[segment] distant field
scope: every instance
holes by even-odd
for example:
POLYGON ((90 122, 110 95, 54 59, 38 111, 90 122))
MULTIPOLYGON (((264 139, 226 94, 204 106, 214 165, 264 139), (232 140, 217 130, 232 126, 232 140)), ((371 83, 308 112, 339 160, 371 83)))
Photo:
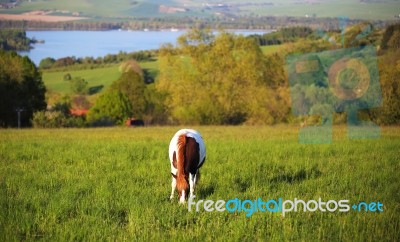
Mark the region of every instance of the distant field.
MULTIPOLYGON (((257 0, 246 1, 232 0, 227 0, 219 2, 212 1, 208 3, 194 0, 139 0, 135 1, 127 0, 116 1, 96 0, 72 0, 68 1, 60 0, 37 0, 31 2, 25 1, 16 8, 8 10, 0 9, 0 13, 21 13, 38 10, 56 10, 63 11, 62 15, 76 12, 83 16, 97 19, 101 18, 106 19, 113 19, 138 17, 192 16, 202 17, 220 16, 221 13, 248 16, 298 16, 302 17, 306 16, 313 17, 343 17, 377 20, 394 20, 395 16, 399 16, 400 12, 400 2, 397 0, 382 0, 370 1, 348 0, 319 0, 315 1, 303 0, 291 1, 293 0, 271 0, 267 1, 257 0), (175 11, 180 8, 183 11, 175 11)), ((60 13, 53 13, 56 15, 60 13)))
POLYGON ((386 20, 395 20, 394 16, 399 16, 400 12, 400 1, 396 0, 380 1, 370 1, 370 3, 364 3, 358 0, 337 0, 315 1, 270 0, 275 4, 272 6, 267 6, 263 7, 250 5, 242 8, 243 12, 249 12, 264 16, 295 16, 306 17, 304 16, 313 17, 313 16, 320 17, 346 17, 354 19, 386 20))
POLYGON ((4 20, 23 21, 21 20, 29 21, 33 21, 52 22, 56 22, 75 21, 81 20, 88 19, 83 17, 63 16, 59 16, 41 15, 21 14, 0 14, 0 20, 4 20))
MULTIPOLYGON (((80 77, 84 79, 88 82, 88 87, 104 86, 102 90, 106 89, 111 83, 119 78, 121 74, 119 70, 119 64, 116 65, 105 67, 92 69, 80 70, 63 71, 51 72, 47 71, 43 72, 42 77, 47 89, 56 92, 66 94, 71 94, 70 82, 63 80, 64 76, 68 73, 73 77, 80 77)), ((153 61, 151 62, 141 62, 140 64, 143 69, 147 69, 153 77, 157 75, 158 71, 158 61, 153 61)))
POLYGON ((178 205, 176 200, 169 202, 171 174, 167 151, 170 139, 179 127, 113 128, 79 129, 46 129, 0 130, 0 241, 44 240, 57 241, 71 240, 76 241, 215 241, 399 241, 400 235, 400 175, 400 127, 383 127, 381 140, 350 141, 345 137, 346 127, 334 127, 334 139, 331 145, 302 145, 297 142, 298 127, 281 126, 271 127, 231 127, 201 126, 196 128, 201 132, 207 147, 207 159, 201 170, 202 176, 197 189, 197 199, 227 200, 236 198, 253 200, 259 197, 265 201, 271 199, 294 199, 335 200, 348 199, 351 204, 361 202, 380 202, 384 204, 384 212, 357 212, 352 209, 348 212, 289 212, 283 218, 281 213, 257 212, 247 218, 244 212, 188 212, 187 205, 178 205))
POLYGON ((119 65, 114 65, 114 66, 92 69, 71 71, 49 72, 43 72, 42 77, 47 89, 56 92, 67 94, 71 94, 70 82, 64 80, 63 76, 69 73, 72 77, 72 78, 76 77, 80 77, 84 79, 88 82, 88 88, 103 85, 104 87, 103 89, 110 85, 114 81, 118 79, 121 74, 118 69, 119 65))
POLYGON ((264 54, 265 55, 269 55, 275 53, 276 53, 282 48, 284 48, 284 45, 268 45, 266 46, 262 46, 260 47, 262 51, 264 54))

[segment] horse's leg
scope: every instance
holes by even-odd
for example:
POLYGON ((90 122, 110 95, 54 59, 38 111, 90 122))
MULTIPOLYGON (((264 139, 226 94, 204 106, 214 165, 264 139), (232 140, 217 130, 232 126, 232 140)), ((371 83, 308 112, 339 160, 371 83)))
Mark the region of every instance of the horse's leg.
POLYGON ((195 187, 197 185, 198 181, 199 181, 201 176, 200 175, 200 170, 198 169, 196 173, 195 180, 195 187))
POLYGON ((176 186, 176 179, 173 175, 172 177, 172 181, 171 186, 172 190, 171 191, 170 200, 171 200, 173 199, 176 186))
POLYGON ((190 197, 193 197, 194 196, 194 192, 197 180, 196 177, 197 179, 198 170, 194 176, 192 173, 189 173, 189 177, 190 193, 190 197))
POLYGON ((179 201, 180 204, 184 204, 185 202, 186 195, 185 194, 185 190, 182 190, 181 193, 179 200, 179 201))

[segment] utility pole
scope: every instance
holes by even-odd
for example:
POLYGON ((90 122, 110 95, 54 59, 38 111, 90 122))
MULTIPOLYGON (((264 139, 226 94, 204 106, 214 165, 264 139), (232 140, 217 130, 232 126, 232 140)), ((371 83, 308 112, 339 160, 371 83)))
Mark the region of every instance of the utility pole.
POLYGON ((21 108, 17 108, 15 111, 17 112, 18 120, 18 129, 20 129, 21 125, 21 112, 25 110, 21 108))

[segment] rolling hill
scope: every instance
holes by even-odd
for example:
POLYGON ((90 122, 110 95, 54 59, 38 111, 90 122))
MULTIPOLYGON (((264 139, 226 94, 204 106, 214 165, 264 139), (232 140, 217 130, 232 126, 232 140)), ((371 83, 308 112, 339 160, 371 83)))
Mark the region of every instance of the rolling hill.
POLYGON ((79 16, 86 17, 97 20, 111 20, 139 18, 157 18, 169 16, 178 17, 228 17, 247 16, 251 17, 264 16, 285 16, 308 17, 334 17, 343 16, 355 19, 386 20, 392 20, 399 17, 400 13, 400 0, 266 0, 253 0, 247 1, 231 0, 217 1, 181 0, 122 0, 118 1, 96 0, 72 0, 68 1, 58 0, 40 0, 18 1, 15 7, 5 5, 8 0, 4 0, 0 2, 4 8, 0 8, 0 13, 8 13, 19 14, 26 13, 46 15, 67 16, 79 16))

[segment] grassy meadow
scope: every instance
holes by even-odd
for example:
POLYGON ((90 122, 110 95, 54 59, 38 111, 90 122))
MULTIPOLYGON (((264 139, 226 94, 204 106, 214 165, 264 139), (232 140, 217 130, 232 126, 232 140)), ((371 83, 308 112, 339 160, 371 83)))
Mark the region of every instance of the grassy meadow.
MULTIPOLYGON (((72 78, 79 77, 85 79, 88 83, 88 88, 94 87, 103 86, 102 91, 104 90, 120 77, 121 73, 119 69, 120 64, 113 65, 91 69, 77 70, 69 70, 47 71, 43 71, 42 75, 43 81, 48 91, 64 94, 73 94, 70 82, 63 79, 66 74, 70 74, 72 78)), ((147 69, 150 75, 154 77, 158 74, 158 61, 148 61, 146 62, 141 62, 139 63, 142 69, 147 69)))
POLYGON ((188 212, 187 205, 178 205, 177 200, 169 201, 171 177, 167 151, 170 139, 180 127, 110 128, 84 129, 0 129, 0 241, 17 241, 42 239, 46 241, 82 240, 87 241, 121 240, 160 241, 170 240, 199 241, 227 240, 234 241, 277 240, 324 241, 400 241, 400 235, 400 165, 399 161, 400 127, 383 127, 381 138, 377 140, 347 140, 345 126, 334 126, 332 144, 320 145, 304 145, 297 142, 298 126, 205 126, 193 127, 201 132, 207 147, 207 159, 201 170, 202 176, 196 192, 197 199, 227 200, 236 198, 253 200, 261 197, 265 201, 269 199, 314 199, 333 200, 349 199, 351 205, 359 201, 384 203, 384 212, 350 211, 346 213, 334 212, 289 212, 283 218, 281 213, 257 212, 247 218, 244 212, 188 212))
POLYGON ((284 44, 280 45, 272 45, 260 46, 260 48, 264 55, 270 55, 276 53, 285 48, 286 45, 284 44))
POLYGON ((42 77, 47 89, 51 91, 66 94, 72 94, 71 85, 69 81, 64 80, 64 75, 69 73, 72 78, 79 77, 85 79, 88 83, 88 87, 104 86, 105 87, 109 86, 112 82, 116 80, 120 77, 121 73, 118 69, 119 65, 113 65, 105 67, 92 69, 78 70, 52 71, 54 72, 47 71, 43 72, 42 77))

